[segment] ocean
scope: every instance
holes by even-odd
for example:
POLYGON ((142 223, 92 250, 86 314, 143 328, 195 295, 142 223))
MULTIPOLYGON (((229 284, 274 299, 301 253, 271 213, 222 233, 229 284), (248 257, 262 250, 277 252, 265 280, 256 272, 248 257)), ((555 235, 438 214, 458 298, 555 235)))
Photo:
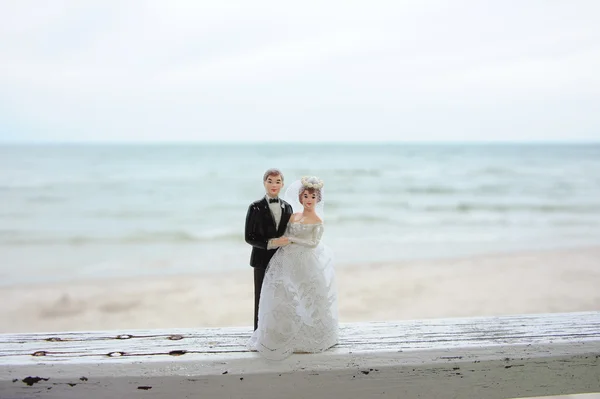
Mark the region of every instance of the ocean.
POLYGON ((325 181, 325 243, 334 249, 338 266, 357 264, 454 257, 517 251, 575 247, 600 244, 600 144, 267 144, 108 144, 0 145, 0 285, 10 285, 98 278, 198 273, 249 269, 250 247, 243 241, 244 220, 249 203, 263 196, 262 176, 265 170, 274 166, 282 170, 287 184, 304 175, 317 175, 325 181))

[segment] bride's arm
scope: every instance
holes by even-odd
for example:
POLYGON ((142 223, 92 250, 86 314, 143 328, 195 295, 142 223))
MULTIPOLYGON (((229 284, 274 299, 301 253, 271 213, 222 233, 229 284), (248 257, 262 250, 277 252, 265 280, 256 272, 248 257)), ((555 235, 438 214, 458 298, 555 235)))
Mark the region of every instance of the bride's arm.
POLYGON ((288 237, 289 233, 290 225, 288 224, 285 231, 284 232, 283 236, 276 238, 270 239, 267 244, 267 250, 270 250, 278 248, 284 246, 288 245, 290 242, 288 237))
POLYGON ((323 224, 318 224, 313 228, 312 235, 311 239, 303 239, 291 236, 289 238, 290 243, 294 243, 308 247, 312 248, 316 247, 319 243, 322 237, 324 229, 323 228, 323 224))

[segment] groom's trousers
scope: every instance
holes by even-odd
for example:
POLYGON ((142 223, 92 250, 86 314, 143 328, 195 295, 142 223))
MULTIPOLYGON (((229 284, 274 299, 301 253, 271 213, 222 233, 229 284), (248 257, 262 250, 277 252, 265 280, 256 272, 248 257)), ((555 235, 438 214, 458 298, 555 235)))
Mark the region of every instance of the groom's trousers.
POLYGON ((254 323, 254 330, 257 330, 258 326, 258 316, 260 297, 263 282, 265 274, 266 268, 254 267, 254 278, 255 300, 254 323))

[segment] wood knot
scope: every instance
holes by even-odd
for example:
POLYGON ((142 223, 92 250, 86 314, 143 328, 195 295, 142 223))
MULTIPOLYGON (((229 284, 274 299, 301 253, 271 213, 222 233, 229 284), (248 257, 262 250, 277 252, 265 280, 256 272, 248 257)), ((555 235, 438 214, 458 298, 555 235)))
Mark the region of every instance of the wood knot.
POLYGON ((167 338, 170 340, 179 340, 183 339, 183 336, 181 335, 172 335, 167 338))
POLYGON ((45 351, 37 351, 33 353, 32 356, 46 356, 47 352, 45 351))
POLYGON ((188 352, 185 350, 177 350, 169 352, 169 355, 174 356, 180 356, 185 354, 188 352))
POLYGON ((49 337, 51 338, 47 338, 46 341, 53 342, 58 342, 63 341, 63 339, 59 337, 49 337))
POLYGON ((121 340, 127 339, 131 339, 133 336, 129 334, 124 334, 116 336, 116 339, 123 339, 121 340))
POLYGON ((123 352, 111 352, 107 354, 107 356, 112 357, 118 357, 123 356, 126 354, 123 352))

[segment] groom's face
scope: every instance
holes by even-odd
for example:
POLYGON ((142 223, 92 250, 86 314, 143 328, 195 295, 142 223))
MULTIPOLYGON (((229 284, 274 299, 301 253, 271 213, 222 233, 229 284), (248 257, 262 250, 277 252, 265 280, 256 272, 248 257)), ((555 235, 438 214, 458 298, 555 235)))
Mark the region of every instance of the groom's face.
POLYGON ((278 196, 280 191, 283 186, 283 180, 281 176, 279 175, 275 175, 277 176, 268 176, 264 183, 265 189, 267 193, 270 197, 276 197, 278 196))

